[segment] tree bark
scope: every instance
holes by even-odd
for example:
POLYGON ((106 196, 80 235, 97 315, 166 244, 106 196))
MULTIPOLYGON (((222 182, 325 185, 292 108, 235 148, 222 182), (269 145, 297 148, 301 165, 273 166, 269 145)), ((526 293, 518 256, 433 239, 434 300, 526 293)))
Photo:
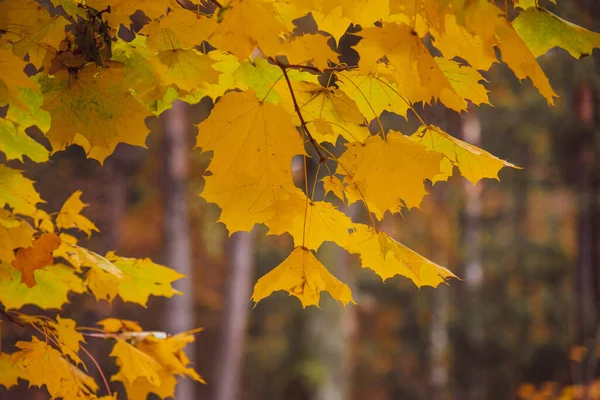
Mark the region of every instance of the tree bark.
POLYGON ((216 360, 216 371, 213 396, 213 400, 235 400, 239 398, 241 380, 240 378, 243 367, 244 345, 248 321, 250 305, 249 304, 252 274, 254 267, 254 257, 252 233, 246 232, 237 232, 229 239, 229 275, 225 292, 225 306, 222 321, 221 339, 216 360))
MULTIPOLYGON (((187 104, 177 100, 171 109, 165 113, 164 152, 165 171, 164 186, 164 200, 165 258, 166 264, 187 277, 176 282, 173 287, 182 292, 182 296, 175 296, 166 302, 165 313, 165 328, 173 333, 177 333, 189 330, 195 327, 195 319, 192 272, 191 246, 187 197, 187 188, 188 156, 191 149, 188 130, 190 125, 187 104)), ((188 379, 182 379, 176 387, 176 398, 184 400, 195 398, 194 382, 188 379)), ((186 352, 194 364, 194 346, 188 345, 186 352)))

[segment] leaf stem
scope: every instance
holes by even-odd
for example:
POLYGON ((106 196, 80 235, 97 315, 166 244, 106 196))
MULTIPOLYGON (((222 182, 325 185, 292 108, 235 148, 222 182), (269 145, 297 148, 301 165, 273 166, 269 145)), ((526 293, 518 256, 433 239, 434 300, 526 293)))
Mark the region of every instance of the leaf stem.
POLYGON ((315 149, 318 154, 320 158, 320 162, 326 159, 321 152, 319 148, 318 143, 314 138, 308 129, 306 122, 301 112, 293 89, 287 71, 288 65, 281 64, 280 62, 275 61, 276 65, 278 65, 282 71, 286 81, 293 102, 294 108, 300 120, 301 126, 307 137, 315 149))

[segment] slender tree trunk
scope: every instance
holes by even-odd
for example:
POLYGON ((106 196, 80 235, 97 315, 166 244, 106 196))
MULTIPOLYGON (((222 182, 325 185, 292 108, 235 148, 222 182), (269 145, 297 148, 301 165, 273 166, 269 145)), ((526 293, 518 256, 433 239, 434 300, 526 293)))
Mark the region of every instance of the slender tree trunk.
MULTIPOLYGON (((355 306, 349 305, 346 309, 336 302, 322 301, 321 309, 314 313, 309 321, 309 328, 310 342, 314 344, 313 350, 325 372, 322 380, 316 389, 315 400, 344 400, 350 397, 353 367, 352 360, 352 344, 356 331, 357 318, 355 306)), ((332 244, 325 244, 320 251, 321 258, 332 274, 348 285, 356 297, 356 281, 355 276, 350 269, 351 258, 348 252, 332 244)), ((352 217, 359 208, 351 207, 348 215, 352 217)))
POLYGON ((250 306, 249 304, 252 274, 254 267, 254 257, 252 233, 244 232, 237 232, 230 238, 228 247, 229 261, 229 275, 225 292, 225 305, 222 323, 221 339, 216 360, 216 374, 214 382, 213 400, 235 400, 240 398, 241 374, 243 367, 244 345, 250 306))
MULTIPOLYGON (((481 233, 480 229, 481 209, 481 194, 483 187, 483 181, 475 185, 465 179, 464 184, 465 203, 463 221, 464 225, 463 232, 464 270, 465 285, 467 290, 465 294, 466 310, 471 310, 466 327, 466 334, 469 347, 474 354, 479 354, 483 347, 484 332, 481 312, 476 312, 479 305, 479 296, 484 276, 484 272, 481 261, 481 233)), ((473 110, 463 118, 461 128, 463 140, 478 147, 481 147, 481 125, 478 115, 473 110)), ((477 367, 479 360, 475 359, 472 367, 473 375, 469 382, 467 394, 470 399, 480 398, 484 392, 481 384, 483 380, 482 371, 477 367)))
MULTIPOLYGON (((585 130, 579 152, 579 158, 577 166, 578 174, 579 213, 578 230, 578 247, 577 262, 575 274, 576 318, 575 344, 586 346, 594 342, 598 313, 597 305, 598 295, 598 279, 597 228, 598 214, 596 197, 597 193, 596 181, 594 175, 596 160, 593 138, 596 114, 595 107, 597 107, 591 87, 584 83, 576 90, 576 113, 581 125, 585 130)), ((573 370, 575 383, 588 385, 596 371, 587 369, 585 363, 575 363, 573 370)))
MULTIPOLYGON (((165 236, 165 260, 167 265, 187 276, 174 284, 177 290, 182 292, 183 296, 175 296, 166 303, 165 312, 165 327, 173 333, 183 332, 195 328, 195 320, 192 271, 191 248, 187 199, 187 185, 188 155, 191 150, 191 144, 189 138, 189 125, 188 104, 176 100, 172 109, 165 113, 164 151, 165 171, 164 188, 164 198, 165 218, 164 222, 165 236)), ((179 382, 176 389, 176 398, 181 400, 194 399, 194 382, 188 379, 184 379, 179 382)), ((189 344, 186 352, 190 357, 190 361, 194 362, 194 349, 189 344)))

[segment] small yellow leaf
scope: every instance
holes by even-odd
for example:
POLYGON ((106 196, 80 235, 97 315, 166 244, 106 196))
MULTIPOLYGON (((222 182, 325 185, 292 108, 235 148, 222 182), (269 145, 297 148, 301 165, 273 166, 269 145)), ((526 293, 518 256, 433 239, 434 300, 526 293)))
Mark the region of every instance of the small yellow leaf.
POLYGON ((279 34, 285 29, 276 17, 276 13, 271 4, 266 2, 235 0, 226 2, 226 6, 218 11, 218 17, 220 21, 208 39, 210 43, 221 50, 230 52, 242 60, 250 56, 254 49, 258 47, 264 54, 273 56, 277 54, 280 47, 279 34))
POLYGON ((330 203, 322 201, 312 201, 299 189, 295 189, 288 198, 277 200, 273 206, 273 216, 266 224, 269 228, 268 234, 280 235, 286 232, 291 234, 294 240, 294 245, 316 250, 326 241, 331 241, 343 247, 346 243, 349 235, 349 230, 353 225, 352 220, 342 212, 338 210, 330 203))
POLYGON ((99 231, 95 224, 79 213, 84 209, 87 205, 80 200, 82 192, 78 190, 71 195, 64 203, 56 219, 56 227, 64 229, 76 228, 86 233, 89 237, 93 231, 99 231))
POLYGON ((333 175, 328 175, 322 179, 323 184, 324 188, 326 194, 330 192, 334 193, 336 197, 343 201, 344 201, 345 197, 344 195, 345 187, 342 182, 337 176, 333 175))
POLYGON ((535 7, 520 13, 518 17, 512 22, 514 28, 536 58, 554 47, 560 47, 566 50, 575 58, 581 58, 591 55, 594 48, 600 47, 600 34, 585 29, 579 26, 569 22, 542 8, 535 7))
POLYGON ((28 222, 18 219, 10 219, 10 213, 6 210, 0 208, 0 262, 10 263, 15 259, 14 250, 21 248, 26 248, 31 246, 33 240, 34 230, 28 222))
MULTIPOLYGON (((348 141, 364 141, 370 134, 366 122, 354 101, 344 92, 333 87, 325 87, 317 83, 305 82, 293 82, 292 85, 296 100, 306 122, 310 123, 314 122, 317 129, 310 132, 318 142, 328 142, 334 144, 340 135, 348 141), (322 125, 329 125, 329 127, 322 127, 322 125), (332 130, 335 134, 331 135, 332 130)), ((295 107, 285 81, 281 81, 275 86, 279 88, 282 99, 280 104, 290 113, 294 113, 295 107)), ((296 125, 300 125, 300 121, 296 118, 296 125)))
POLYGON ((11 355, 15 366, 23 372, 18 376, 28 381, 30 385, 41 387, 45 385, 50 395, 54 398, 77 399, 79 394, 91 395, 90 389, 85 385, 84 381, 76 378, 76 368, 63 357, 60 352, 52 347, 47 343, 32 336, 32 342, 26 342, 20 341, 15 344, 21 350, 11 355))
POLYGON ((351 234, 346 249, 352 253, 360 255, 363 268, 369 268, 374 271, 384 280, 397 275, 402 275, 412 280, 417 287, 426 286, 436 287, 450 277, 457 278, 454 274, 447 269, 430 261, 396 241, 383 232, 362 224, 357 224, 355 232, 351 234))
POLYGON ((55 331, 57 341, 63 354, 70 357, 73 362, 77 365, 81 364, 82 362, 78 355, 80 346, 80 342, 85 342, 82 334, 76 330, 76 324, 74 320, 57 316, 56 323, 50 322, 49 324, 55 331))
POLYGON ((125 320, 113 318, 107 318, 98 322, 106 332, 115 333, 121 331, 138 332, 142 332, 143 330, 139 324, 135 321, 125 320))
POLYGON ((157 62, 154 63, 156 71, 166 85, 174 84, 179 88, 190 92, 200 88, 207 84, 214 84, 218 83, 219 73, 211 66, 215 63, 209 56, 205 55, 194 49, 175 49, 160 51, 157 56, 157 62))
POLYGON ((27 135, 24 129, 17 124, 4 118, 0 118, 0 151, 3 152, 8 160, 16 159, 23 161, 24 155, 35 162, 44 162, 48 160, 49 156, 49 151, 39 143, 27 135))
POLYGON ((0 385, 4 386, 5 388, 9 389, 13 386, 17 385, 20 374, 19 369, 15 368, 11 355, 4 353, 0 353, 0 385))
POLYGON ((406 118, 407 111, 410 107, 408 100, 399 93, 397 85, 392 80, 392 70, 388 67, 382 64, 377 64, 377 72, 366 75, 357 71, 350 71, 338 74, 339 78, 338 85, 349 97, 355 101, 362 114, 370 120, 379 117, 384 110, 395 113, 406 118))
MULTIPOLYGON (((123 375, 127 382, 134 383, 137 378, 147 378, 152 385, 160 385, 160 378, 157 371, 160 369, 160 364, 154 358, 121 339, 117 339, 110 356, 116 358, 116 363, 120 368, 119 373, 123 375)), ((116 380, 113 376, 112 380, 116 380)))
POLYGON ((500 159, 485 151, 470 144, 453 137, 436 126, 430 125, 428 126, 422 126, 410 137, 415 141, 425 145, 428 149, 444 155, 442 162, 441 173, 434 178, 433 181, 446 180, 452 175, 453 166, 457 166, 461 174, 467 179, 474 184, 483 178, 498 179, 498 173, 501 168, 505 167, 518 168, 517 166, 506 161, 500 159))
POLYGON ((8 264, 7 266, 11 279, 5 280, 0 280, 0 301, 6 309, 18 309, 27 304, 32 304, 44 309, 59 309, 66 303, 69 292, 82 293, 86 291, 81 279, 76 273, 75 269, 62 265, 54 265, 41 270, 34 271, 36 285, 30 288, 25 284, 21 282, 21 273, 8 264))
POLYGON ((336 279, 321 263, 310 250, 297 246, 288 257, 274 269, 258 280, 254 288, 252 300, 257 303, 276 291, 283 290, 296 297, 301 301, 303 308, 312 305, 318 306, 321 292, 326 291, 335 299, 346 305, 353 301, 350 289, 347 285, 336 279))
MULTIPOLYGON (((456 62, 439 57, 434 57, 436 62, 454 90, 463 103, 457 102, 455 107, 451 107, 447 104, 452 109, 459 111, 467 108, 467 104, 466 100, 470 100, 474 105, 489 104, 488 91, 480 82, 485 80, 483 76, 475 69, 467 66, 462 66, 456 62)), ((440 100, 444 103, 444 98, 440 100)))
POLYGON ((158 264, 154 263, 148 259, 139 259, 119 257, 112 253, 106 254, 106 259, 113 263, 123 274, 123 278, 119 280, 118 287, 118 294, 124 301, 136 303, 146 307, 147 302, 150 295, 161 296, 169 298, 176 294, 181 294, 173 288, 171 284, 175 281, 184 277, 183 275, 174 270, 158 264))
POLYGON ((20 171, 8 167, 4 165, 0 165, 0 204, 3 208, 6 205, 12 208, 14 213, 29 216, 35 216, 37 209, 36 204, 43 202, 33 185, 34 182, 24 177, 20 171))
POLYGON ((441 154, 430 151, 424 146, 397 132, 390 131, 386 136, 385 140, 378 136, 372 136, 363 143, 351 143, 347 145, 347 149, 338 160, 339 164, 337 174, 345 175, 355 183, 367 202, 372 204, 377 208, 372 210, 380 220, 386 211, 398 212, 403 201, 407 208, 419 207, 422 199, 426 194, 424 181, 433 179, 440 171, 441 154))
POLYGON ((329 66, 328 60, 337 64, 338 54, 329 47, 328 42, 328 37, 318 34, 306 34, 294 38, 290 41, 283 44, 280 53, 286 56, 290 64, 305 65, 309 63, 322 70, 329 66))
POLYGON ((0 68, 3 72, 0 81, 0 104, 4 105, 8 104, 12 104, 28 110, 28 105, 21 100, 19 96, 19 88, 28 88, 39 92, 39 86, 31 79, 27 75, 24 71, 26 64, 22 59, 12 54, 11 50, 0 49, 0 68))

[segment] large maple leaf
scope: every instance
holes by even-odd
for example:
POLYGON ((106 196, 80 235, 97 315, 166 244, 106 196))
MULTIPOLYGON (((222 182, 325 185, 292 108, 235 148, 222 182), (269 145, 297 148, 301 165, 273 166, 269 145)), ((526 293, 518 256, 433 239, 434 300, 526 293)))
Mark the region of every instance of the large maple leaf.
POLYGON ((205 177, 206 183, 202 195, 207 201, 216 203, 222 209, 220 221, 224 223, 231 233, 241 230, 250 230, 255 224, 267 221, 270 215, 268 208, 281 196, 285 196, 290 189, 294 187, 291 172, 291 163, 293 155, 304 154, 304 149, 301 137, 292 123, 292 117, 281 108, 268 102, 263 102, 255 96, 253 91, 249 90, 242 93, 230 92, 220 99, 208 118, 198 126, 199 131, 196 145, 204 151, 213 151, 213 157, 209 167, 210 175, 205 177))
POLYGON ((89 64, 75 75, 65 71, 60 71, 53 77, 45 76, 39 77, 45 99, 42 108, 50 113, 52 120, 52 126, 47 134, 54 152, 62 150, 67 146, 75 143, 83 145, 89 157, 102 161, 113 151, 117 144, 121 142, 145 147, 145 140, 148 133, 144 120, 148 113, 143 104, 137 100, 124 84, 126 72, 121 68, 109 68, 101 69, 92 64, 89 64))

